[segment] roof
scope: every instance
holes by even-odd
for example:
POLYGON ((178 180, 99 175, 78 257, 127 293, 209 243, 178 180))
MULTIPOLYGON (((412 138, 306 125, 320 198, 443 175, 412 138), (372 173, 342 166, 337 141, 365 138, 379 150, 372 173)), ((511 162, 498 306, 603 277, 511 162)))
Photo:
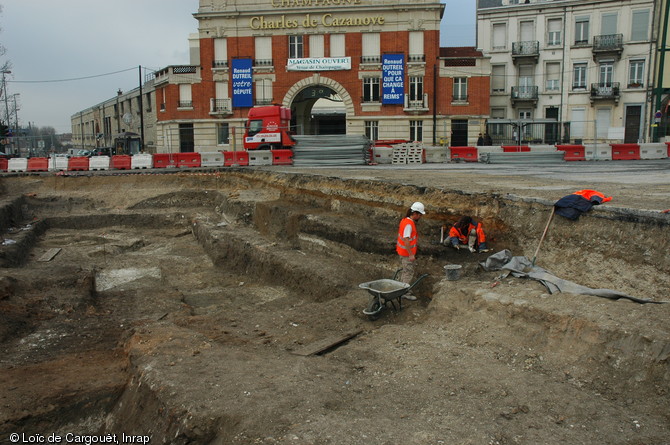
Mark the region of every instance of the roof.
POLYGON ((479 51, 474 47, 440 47, 440 58, 462 58, 473 57, 471 58, 483 57, 483 52, 479 51))

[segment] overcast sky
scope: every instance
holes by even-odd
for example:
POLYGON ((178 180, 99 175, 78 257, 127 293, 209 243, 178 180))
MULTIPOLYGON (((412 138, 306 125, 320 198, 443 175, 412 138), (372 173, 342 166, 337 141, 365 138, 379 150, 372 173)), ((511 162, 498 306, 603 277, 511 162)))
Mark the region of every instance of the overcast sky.
MULTIPOLYGON (((12 74, 6 75, 10 113, 14 122, 12 95, 17 94, 18 116, 21 126, 27 126, 29 122, 38 127, 52 126, 58 134, 71 132, 71 116, 79 111, 114 97, 118 89, 128 91, 139 86, 138 66, 153 70, 169 66, 189 63, 188 34, 197 32, 197 22, 192 15, 198 8, 199 0, 0 0, 2 11, 0 18, 0 42, 6 51, 0 62, 10 61, 12 74)), ((475 46, 475 0, 440 0, 447 5, 442 23, 441 46, 475 46)), ((5 105, 3 97, 1 116, 5 117, 5 105)))

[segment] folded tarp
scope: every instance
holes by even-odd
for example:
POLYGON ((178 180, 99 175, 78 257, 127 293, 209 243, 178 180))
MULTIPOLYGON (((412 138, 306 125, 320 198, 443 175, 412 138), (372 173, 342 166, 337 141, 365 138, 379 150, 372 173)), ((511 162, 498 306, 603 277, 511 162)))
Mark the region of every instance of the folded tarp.
POLYGON ((550 294, 562 292, 595 296, 616 300, 621 299, 627 299, 641 304, 650 303, 660 304, 668 301, 654 301, 637 298, 614 290, 606 289, 593 289, 558 277, 538 266, 533 266, 532 262, 525 256, 513 256, 509 250, 505 249, 490 256, 485 261, 480 262, 480 266, 487 271, 493 271, 500 270, 504 271, 503 278, 510 274, 515 277, 524 278, 530 278, 541 282, 548 290, 550 294))

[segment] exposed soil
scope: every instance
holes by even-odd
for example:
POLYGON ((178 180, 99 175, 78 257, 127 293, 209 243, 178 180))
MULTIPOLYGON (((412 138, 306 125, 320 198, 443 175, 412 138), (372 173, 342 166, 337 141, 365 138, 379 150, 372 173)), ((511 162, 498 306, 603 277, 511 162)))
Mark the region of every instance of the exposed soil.
MULTIPOLYGON (((562 293, 552 295, 538 282, 484 271, 478 264, 487 255, 447 249, 439 244, 440 228, 468 212, 483 221, 494 252, 503 249, 532 258, 554 200, 586 186, 578 180, 536 175, 504 175, 484 167, 474 175, 466 168, 447 171, 372 168, 344 170, 233 169, 212 173, 0 177, 2 237, 13 242, 0 247, 0 442, 9 444, 15 432, 23 442, 53 435, 115 435, 118 443, 147 436, 151 443, 205 444, 670 444, 670 304, 649 304, 562 293), (430 275, 412 290, 420 299, 404 302, 398 312, 389 306, 375 322, 362 313, 371 296, 357 284, 392 277, 399 264, 393 248, 399 217, 414 200, 422 200, 429 212, 420 224, 420 272, 430 275), (316 343, 350 335, 350 339, 317 354, 302 355, 316 343), (463 265, 459 281, 445 280, 445 264, 463 265), (61 249, 49 261, 40 261, 51 249, 61 249)), ((658 211, 670 206, 670 183, 616 182, 593 171, 590 186, 616 196, 611 205, 601 205, 575 222, 555 217, 539 254, 538 264, 562 277, 593 288, 609 288, 652 301, 668 301, 670 217, 658 211)))

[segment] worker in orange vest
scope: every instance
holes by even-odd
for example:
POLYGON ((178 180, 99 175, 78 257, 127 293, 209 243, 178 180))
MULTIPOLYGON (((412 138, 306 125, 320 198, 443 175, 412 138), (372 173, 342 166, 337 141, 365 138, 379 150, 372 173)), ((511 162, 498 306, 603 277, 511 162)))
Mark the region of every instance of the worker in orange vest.
POLYGON ((448 237, 444 243, 458 250, 466 245, 471 252, 488 252, 489 250, 486 244, 486 237, 481 222, 476 222, 469 216, 463 216, 457 223, 453 225, 449 231, 448 237))
MULTIPOLYGON (((416 224, 425 213, 425 206, 420 202, 414 202, 407 211, 406 216, 400 221, 397 239, 396 250, 401 260, 402 270, 400 280, 405 283, 410 284, 413 278, 415 272, 416 258, 418 242, 418 233, 416 228, 416 224)), ((416 300, 415 296, 408 292, 401 297, 408 300, 416 300)))

